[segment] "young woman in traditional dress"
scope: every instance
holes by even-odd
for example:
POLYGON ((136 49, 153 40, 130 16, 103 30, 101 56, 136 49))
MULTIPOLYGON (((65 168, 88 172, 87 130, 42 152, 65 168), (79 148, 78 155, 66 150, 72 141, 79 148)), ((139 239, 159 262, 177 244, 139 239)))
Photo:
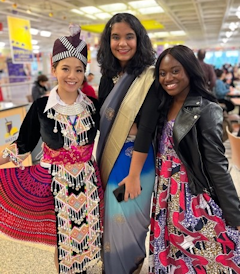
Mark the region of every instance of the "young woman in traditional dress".
POLYGON ((100 166, 101 174, 105 190, 104 247, 103 246, 104 269, 106 274, 116 273, 121 274, 138 273, 146 255, 145 248, 145 241, 150 221, 150 207, 155 175, 154 156, 152 143, 153 135, 158 118, 158 110, 159 100, 156 92, 154 80, 154 68, 155 54, 145 28, 135 16, 125 13, 120 13, 113 16, 106 25, 101 38, 97 59, 100 64, 102 75, 98 92, 101 108, 100 131, 100 137, 97 149, 97 160, 100 166), (122 193, 125 201, 119 202, 112 192, 120 186, 126 185, 122 193))
POLYGON ((94 265, 100 259, 101 231, 99 216, 100 212, 99 206, 102 195, 98 171, 92 152, 99 121, 98 103, 96 99, 88 97, 79 90, 82 84, 87 63, 87 45, 80 37, 80 26, 71 25, 70 29, 72 36, 63 36, 55 41, 52 54, 53 72, 58 81, 58 85, 51 91, 49 97, 43 97, 36 100, 31 106, 22 124, 17 140, 5 149, 2 153, 0 163, 3 164, 12 161, 21 168, 2 169, 0 179, 0 230, 8 235, 19 239, 57 245, 57 253, 59 273, 86 273, 86 269, 94 265), (38 143, 40 137, 42 137, 43 145, 43 154, 39 165, 24 168, 22 162, 30 153, 38 143))

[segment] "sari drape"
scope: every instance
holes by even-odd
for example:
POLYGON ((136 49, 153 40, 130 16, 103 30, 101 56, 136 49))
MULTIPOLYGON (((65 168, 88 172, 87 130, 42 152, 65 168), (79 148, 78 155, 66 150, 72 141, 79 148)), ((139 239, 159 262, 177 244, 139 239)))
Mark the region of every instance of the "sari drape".
POLYGON ((101 158, 105 143, 106 143, 106 139, 112 126, 114 121, 115 121, 116 115, 123 99, 127 92, 130 86, 135 78, 133 75, 128 75, 126 72, 119 80, 114 87, 104 102, 104 103, 101 108, 100 113, 101 117, 100 121, 101 127, 101 134, 99 139, 98 144, 96 155, 97 162, 99 163, 101 160, 101 158))
MULTIPOLYGON (((111 128, 108 129, 108 134, 103 135, 104 129, 106 125, 105 120, 101 116, 106 115, 107 110, 101 114, 100 127, 100 141, 97 149, 102 151, 101 157, 98 162, 100 169, 102 181, 104 187, 106 186, 109 175, 120 152, 126 140, 129 133, 130 129, 133 124, 136 117, 152 84, 154 80, 154 68, 155 67, 151 66, 135 79, 132 84, 127 91, 126 95, 122 101, 113 123, 112 124, 111 128)), ((116 91, 116 93, 120 92, 123 87, 119 85, 116 91)), ((114 89, 110 92, 109 97, 111 93, 114 89)))
MULTIPOLYGON (((128 136, 129 132, 149 90, 154 80, 153 67, 150 67, 133 81, 122 101, 113 123, 107 134, 105 134, 104 139, 105 146, 102 149, 102 156, 99 163, 102 180, 105 187, 105 210, 104 227, 103 248, 104 268, 105 274, 126 274, 133 273, 142 263, 145 257, 145 241, 150 221, 150 205, 155 176, 154 155, 152 146, 150 147, 147 159, 142 170, 140 178, 142 189, 142 193, 138 198, 124 202, 118 203, 112 191, 117 188, 120 181, 127 176, 129 171, 134 143, 128 136)), ((100 138, 104 127, 104 123, 100 123, 100 138)), ((107 111, 101 114, 105 115, 107 111)))

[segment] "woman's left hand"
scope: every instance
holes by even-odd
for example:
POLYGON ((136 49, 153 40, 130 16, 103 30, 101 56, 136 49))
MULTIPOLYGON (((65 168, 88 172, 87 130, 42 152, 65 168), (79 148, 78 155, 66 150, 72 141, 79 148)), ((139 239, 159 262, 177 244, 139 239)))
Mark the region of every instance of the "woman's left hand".
POLYGON ((240 232, 240 226, 237 226, 237 228, 240 232))
POLYGON ((129 199, 134 199, 138 197, 141 193, 140 179, 139 177, 127 176, 119 183, 119 186, 125 184, 125 190, 124 201, 128 201, 129 197, 131 198, 129 199))

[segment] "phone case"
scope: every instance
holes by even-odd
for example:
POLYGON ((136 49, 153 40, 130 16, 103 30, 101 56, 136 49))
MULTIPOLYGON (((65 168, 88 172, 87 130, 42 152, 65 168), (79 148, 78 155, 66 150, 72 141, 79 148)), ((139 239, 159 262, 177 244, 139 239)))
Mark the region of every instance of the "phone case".
MULTIPOLYGON (((122 185, 113 191, 113 193, 115 196, 118 202, 122 202, 124 199, 125 189, 125 185, 126 184, 122 185)), ((142 191, 142 186, 141 189, 142 191)))
POLYGON ((125 189, 125 185, 126 184, 122 185, 113 191, 113 193, 115 196, 118 202, 122 202, 124 199, 125 189))

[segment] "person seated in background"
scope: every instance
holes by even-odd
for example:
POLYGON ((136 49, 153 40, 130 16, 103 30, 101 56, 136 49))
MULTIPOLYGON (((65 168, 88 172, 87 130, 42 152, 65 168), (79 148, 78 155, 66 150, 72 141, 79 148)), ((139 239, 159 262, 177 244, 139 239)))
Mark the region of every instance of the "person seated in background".
POLYGON ((236 74, 236 68, 234 72, 234 66, 233 66, 230 64, 227 63, 223 65, 223 69, 225 73, 225 77, 224 82, 228 84, 230 86, 235 87, 235 86, 234 82, 240 79, 238 77, 236 74))
POLYGON ((221 69, 216 69, 215 71, 217 79, 216 82, 214 89, 215 96, 217 97, 218 101, 220 104, 224 104, 225 110, 228 112, 233 110, 235 106, 233 102, 228 98, 226 98, 226 96, 230 91, 230 86, 223 81, 225 78, 225 74, 223 70, 221 69))
POLYGON ((94 74, 90 72, 87 77, 87 81, 88 83, 92 82, 94 78, 94 74))
POLYGON ((216 75, 215 75, 213 66, 204 62, 205 57, 206 53, 206 51, 202 49, 199 49, 197 53, 197 57, 200 64, 203 70, 205 78, 205 80, 207 84, 209 90, 212 91, 215 85, 216 79, 216 75))
POLYGON ((224 81, 226 78, 226 74, 224 70, 220 69, 216 69, 215 71, 217 79, 216 82, 214 90, 215 94, 217 98, 217 99, 221 99, 225 98, 225 97, 230 91, 230 87, 228 83, 224 82, 224 81))
POLYGON ((90 85, 88 83, 86 76, 84 76, 84 79, 81 87, 81 91, 85 94, 90 97, 94 98, 98 99, 97 98, 94 88, 90 85))
POLYGON ((233 81, 239 81, 240 79, 240 71, 238 65, 235 65, 233 68, 233 81))
POLYGON ((32 88, 32 97, 33 101, 34 101, 39 98, 43 96, 48 92, 47 83, 49 79, 47 79, 49 78, 45 75, 42 74, 38 76, 36 81, 34 82, 34 86, 32 88))
POLYGON ((230 64, 227 68, 225 65, 223 67, 224 77, 223 81, 226 85, 228 89, 230 86, 235 87, 234 83, 233 82, 233 74, 232 67, 230 64))

